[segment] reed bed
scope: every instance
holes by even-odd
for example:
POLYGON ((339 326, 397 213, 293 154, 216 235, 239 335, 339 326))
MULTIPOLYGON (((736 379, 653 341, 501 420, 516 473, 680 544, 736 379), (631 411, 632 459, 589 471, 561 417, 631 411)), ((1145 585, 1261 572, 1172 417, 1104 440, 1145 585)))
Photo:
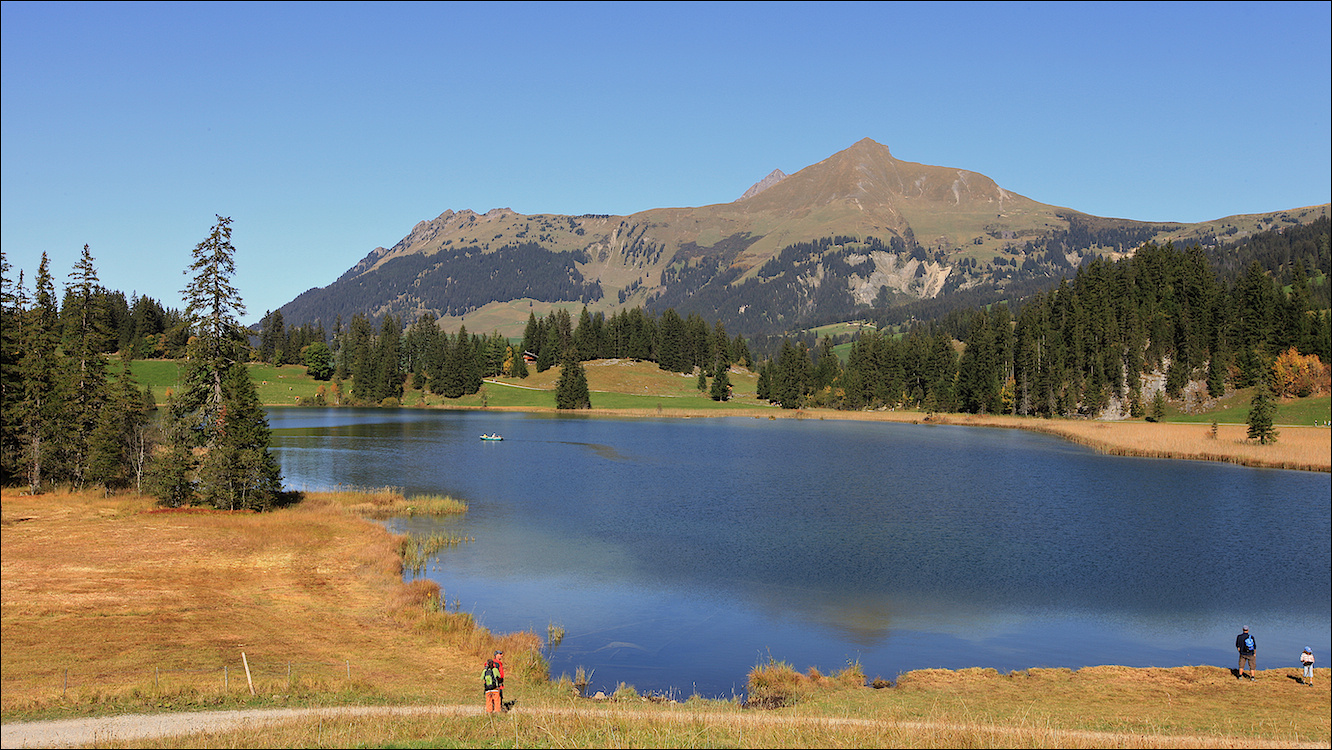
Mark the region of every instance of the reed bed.
POLYGON ((468 506, 466 502, 448 495, 422 494, 406 497, 400 488, 390 487, 375 488, 348 488, 325 492, 307 493, 311 496, 324 499, 346 509, 350 513, 373 519, 381 520, 396 517, 431 516, 436 517, 466 513, 468 506))
POLYGON ((404 569, 411 571, 413 575, 418 576, 424 572, 440 550, 449 547, 455 547, 465 542, 475 541, 472 537, 434 532, 427 536, 410 534, 402 536, 399 548, 399 554, 402 559, 404 569))

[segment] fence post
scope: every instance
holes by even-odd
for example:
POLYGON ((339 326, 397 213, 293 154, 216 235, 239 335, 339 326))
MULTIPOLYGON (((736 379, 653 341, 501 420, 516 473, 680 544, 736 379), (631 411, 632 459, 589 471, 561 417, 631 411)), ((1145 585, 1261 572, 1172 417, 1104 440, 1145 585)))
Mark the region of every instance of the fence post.
POLYGON ((155 666, 154 670, 155 676, 155 689, 159 689, 159 667, 155 666))
POLYGON ((224 664, 224 694, 229 692, 229 666, 224 664))
POLYGON ((252 696, 255 695, 251 674, 245 652, 242 652, 242 656, 250 692, 252 696))
POLYGON ((66 697, 68 684, 68 668, 64 668, 64 682, 62 690, 62 698, 66 697))
POLYGON ((288 686, 288 690, 291 691, 291 662, 289 661, 287 665, 288 686))
POLYGON ((347 679, 350 680, 350 671, 349 660, 347 660, 346 663, 346 667, 347 679))

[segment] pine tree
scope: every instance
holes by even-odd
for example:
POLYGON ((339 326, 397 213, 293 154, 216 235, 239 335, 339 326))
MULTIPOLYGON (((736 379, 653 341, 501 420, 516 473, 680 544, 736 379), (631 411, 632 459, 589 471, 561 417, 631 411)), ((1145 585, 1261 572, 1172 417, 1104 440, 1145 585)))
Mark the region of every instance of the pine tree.
POLYGON ((1279 433, 1274 427, 1274 421, 1276 410, 1276 401, 1272 394, 1267 377, 1260 377, 1257 390, 1251 401, 1249 414, 1246 421, 1248 426, 1248 438, 1264 445, 1276 442, 1279 433))
POLYGON ((88 480, 91 443, 108 397, 106 363, 101 353, 110 337, 105 327, 104 292, 100 287, 89 246, 85 244, 80 257, 69 276, 72 280, 67 291, 64 316, 68 322, 64 345, 68 360, 65 408, 64 428, 61 432, 63 463, 75 487, 82 487, 88 480))
POLYGON ((536 372, 541 373, 554 366, 556 362, 560 361, 562 354, 560 343, 559 333, 555 325, 550 325, 545 328, 545 337, 537 357, 536 366, 536 372))
POLYGON ((522 352, 514 352, 514 355, 510 372, 511 377, 522 379, 529 377, 529 373, 525 358, 522 352))
POLYGON ((401 326, 396 316, 386 316, 381 324, 381 329, 372 349, 368 400, 375 405, 383 404, 388 398, 400 404, 403 394, 403 378, 400 353, 401 347, 401 326))
POLYGON ((37 494, 52 471, 55 443, 60 429, 59 418, 63 405, 57 389, 60 369, 64 366, 58 355, 58 314, 47 255, 43 253, 35 279, 32 306, 21 313, 21 354, 18 366, 23 388, 21 398, 16 410, 20 427, 23 453, 22 467, 30 493, 37 494))
POLYGON ((108 491, 140 483, 141 457, 146 453, 147 427, 148 416, 143 393, 137 388, 131 373, 129 360, 127 355, 121 362, 120 372, 114 385, 109 388, 105 405, 99 414, 96 426, 92 433, 89 446, 88 481, 100 484, 108 491))
POLYGON ((0 484, 8 485, 18 473, 22 448, 20 405, 22 401, 23 383, 19 372, 21 323, 23 312, 20 301, 22 281, 21 271, 16 284, 10 275, 10 266, 0 247, 0 484))
POLYGON ((718 370, 711 386, 710 393, 712 400, 724 402, 729 400, 731 396, 731 384, 729 378, 728 368, 723 367, 718 370))
POLYGON ((279 467, 269 451, 271 433, 255 387, 244 365, 228 368, 223 384, 225 405, 217 437, 201 460, 198 472, 198 491, 201 498, 215 508, 231 510, 269 510, 280 496, 281 484, 279 467))
POLYGON ((1163 389, 1158 389, 1154 392, 1151 404, 1151 409, 1146 421, 1153 422, 1163 422, 1165 417, 1166 402, 1163 389))
POLYGON ((182 293, 187 302, 186 316, 196 335, 190 344, 181 391, 170 402, 165 450, 156 457, 153 484, 160 499, 168 505, 199 502, 221 509, 266 509, 272 506, 281 488, 276 461, 269 454, 269 433, 266 419, 242 357, 248 350, 245 333, 236 319, 245 312, 242 300, 230 282, 235 266, 229 218, 219 217, 209 236, 193 250, 193 279, 182 293), (201 449, 196 463, 193 457, 195 448, 201 449))
POLYGON ((556 409, 591 409, 590 396, 585 371, 571 351, 564 359, 556 387, 556 409))

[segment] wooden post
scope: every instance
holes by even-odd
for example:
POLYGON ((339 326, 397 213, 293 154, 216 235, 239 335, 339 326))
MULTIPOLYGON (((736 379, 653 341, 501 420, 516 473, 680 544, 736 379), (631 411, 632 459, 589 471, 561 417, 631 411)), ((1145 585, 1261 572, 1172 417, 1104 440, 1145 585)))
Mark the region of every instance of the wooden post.
POLYGON ((349 660, 346 661, 347 679, 350 680, 350 673, 349 660))
POLYGON ((62 690, 62 698, 66 696, 67 692, 68 682, 68 670, 69 669, 65 668, 64 673, 64 684, 62 690))
POLYGON ((224 664, 224 694, 229 692, 229 666, 224 664))
POLYGON ((291 691, 291 662, 289 661, 287 665, 288 686, 288 690, 291 691))
POLYGON ((249 686, 250 695, 255 695, 251 674, 248 664, 247 658, 244 652, 242 652, 242 656, 247 678, 247 682, 249 686))
POLYGON ((159 667, 155 666, 155 689, 159 689, 159 667))

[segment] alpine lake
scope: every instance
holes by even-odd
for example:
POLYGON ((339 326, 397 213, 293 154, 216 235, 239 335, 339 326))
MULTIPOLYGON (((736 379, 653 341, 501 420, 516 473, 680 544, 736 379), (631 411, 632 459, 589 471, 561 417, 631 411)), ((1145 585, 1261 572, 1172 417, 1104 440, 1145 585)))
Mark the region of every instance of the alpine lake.
POLYGON ((459 518, 397 518, 386 523, 393 532, 425 535, 440 531, 475 539, 442 551, 420 575, 438 582, 448 606, 467 611, 492 632, 528 630, 544 637, 552 623, 566 632, 549 656, 552 676, 589 672, 589 691, 613 692, 620 683, 676 698, 741 696, 752 667, 773 660, 829 673, 858 661, 867 677, 891 679, 910 669, 988 667, 1004 672, 1034 667, 1236 665, 1235 635, 1248 625, 1258 640, 1258 668, 1295 667, 1305 645, 1325 659, 1332 638, 1332 475, 1195 461, 1115 457, 1026 430, 808 419, 726 418, 615 418, 509 412, 275 407, 267 415, 286 485, 297 490, 398 486, 407 495, 447 493, 470 504, 459 518))

